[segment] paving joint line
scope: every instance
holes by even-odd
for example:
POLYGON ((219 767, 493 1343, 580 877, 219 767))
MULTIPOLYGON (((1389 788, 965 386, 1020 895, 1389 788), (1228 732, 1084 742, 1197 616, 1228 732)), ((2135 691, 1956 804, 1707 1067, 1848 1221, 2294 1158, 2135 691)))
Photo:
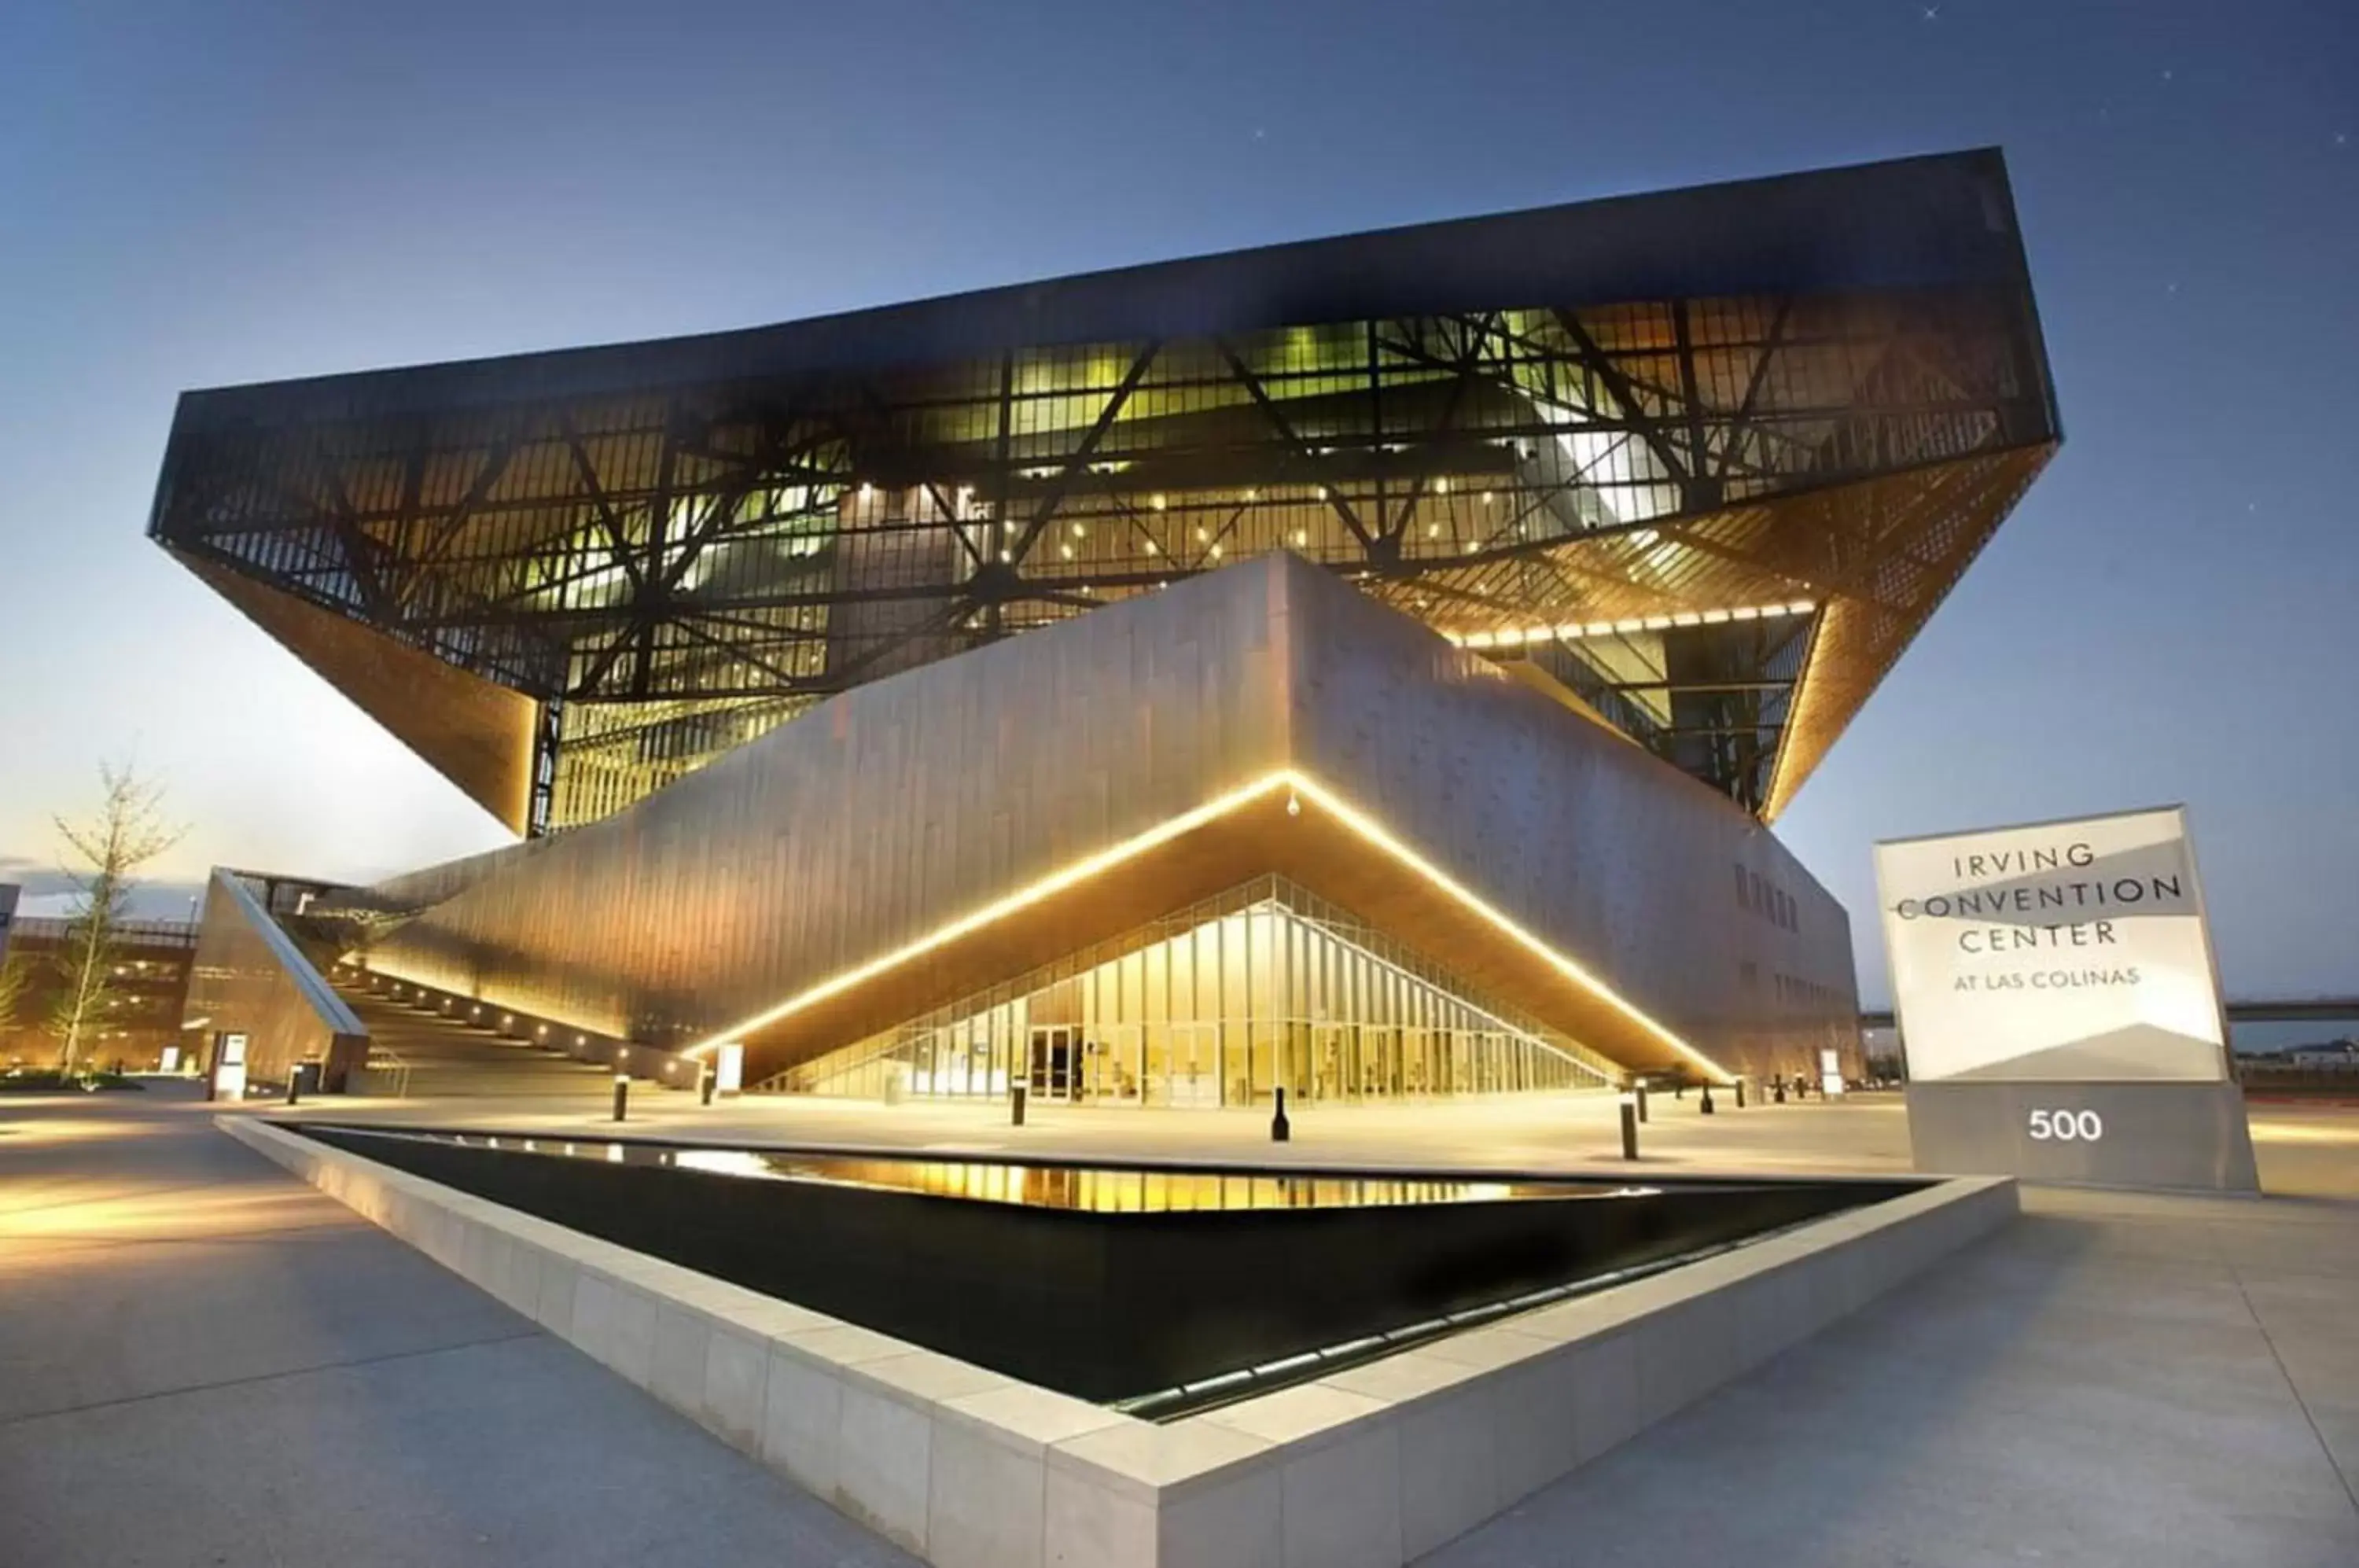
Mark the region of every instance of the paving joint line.
POLYGON ((2227 1268, 2287 1388, 2300 1410, 2329 1468, 2340 1483, 2355 1516, 2359 1516, 2359 1493, 2320 1428, 2307 1400, 2283 1358, 2266 1323, 2252 1301, 2242 1269, 2231 1260, 2227 1268))
MULTIPOLYGON (((234 1190, 238 1183, 202 1181, 152 1188, 135 1188, 127 1192, 117 1190, 96 1195, 61 1199, 0 1209, 0 1225, 16 1216, 95 1203, 114 1203, 127 1201, 167 1197, 194 1192, 218 1192, 234 1190)), ((273 1181, 248 1182, 259 1192, 273 1197, 283 1197, 279 1183, 273 1181)))
POLYGON ((350 1368, 419 1358, 545 1336, 545 1331, 537 1326, 521 1331, 453 1344, 353 1358, 159 1390, 4 1418, 0 1418, 0 1432, 36 1421, 207 1392, 350 1368))
POLYGON ((70 1233, 13 1232, 0 1224, 0 1238, 26 1245, 57 1245, 89 1249, 98 1249, 160 1246, 200 1246, 216 1243, 266 1243, 281 1236, 302 1237, 322 1233, 353 1232, 372 1224, 357 1215, 352 1223, 328 1218, 313 1223, 272 1227, 266 1230, 239 1230, 210 1234, 99 1236, 70 1233))

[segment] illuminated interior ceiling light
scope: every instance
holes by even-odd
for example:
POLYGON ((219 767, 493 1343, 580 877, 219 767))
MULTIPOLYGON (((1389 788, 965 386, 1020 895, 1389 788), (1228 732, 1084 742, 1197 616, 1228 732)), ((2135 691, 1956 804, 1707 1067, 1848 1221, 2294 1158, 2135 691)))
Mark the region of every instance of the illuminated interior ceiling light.
POLYGON ((1812 614, 1816 607, 1812 602, 1805 600, 1791 603, 1785 606, 1788 614, 1799 615, 1812 614))
POLYGON ((858 486, 858 495, 864 500, 873 495, 873 485, 867 482, 862 482, 858 486))
POLYGON ((1154 539, 1150 539, 1145 541, 1145 551, 1149 555, 1155 555, 1159 553, 1159 547, 1154 539))
POLYGON ((1434 488, 1436 495, 1448 495, 1449 487, 1449 481, 1447 476, 1438 476, 1434 482, 1434 488))
POLYGON ((1673 625, 1680 626, 1691 626, 1701 624, 1701 618, 1700 615, 1692 612, 1676 613, 1670 617, 1673 625))
POLYGON ((1429 524, 1427 530, 1427 535, 1430 539, 1438 537, 1440 531, 1439 524, 1429 524))
POLYGON ((1293 543, 1299 547, 1308 545, 1308 529, 1298 528, 1293 535, 1293 543))
POLYGON ((998 559, 1003 564, 1011 561, 1012 556, 1009 550, 1003 548, 998 552, 998 559))
POLYGON ((1481 499, 1483 504, 1486 506, 1492 505, 1494 501, 1494 493, 1486 491, 1482 494, 1481 499))
POLYGON ((1158 511, 1165 510, 1167 506, 1167 498, 1163 494, 1158 493, 1151 496, 1150 503, 1153 508, 1158 511))
POLYGON ((1732 613, 1726 610, 1709 610, 1701 613, 1701 620, 1706 624, 1721 624, 1731 620, 1732 613))
POLYGON ((1247 489, 1245 494, 1245 498, 1248 503, 1257 501, 1258 497, 1257 489, 1247 489))
POLYGON ((1084 536, 1086 531, 1085 525, 1077 521, 1071 525, 1071 531, 1075 538, 1081 538, 1084 536))
POLYGON ((1613 625, 1611 628, 1616 635, 1643 629, 1645 623, 1643 618, 1633 617, 1616 621, 1613 625))
POLYGON ((1657 630, 1668 628, 1672 623, 1671 616, 1658 615, 1646 617, 1644 624, 1647 629, 1653 629, 1657 630))
POLYGON ((1221 557, 1224 551, 1222 542, 1215 541, 1210 548, 1210 555, 1216 559, 1221 557))
MULTIPOLYGON (((906 945, 820 983, 779 1004, 688 1047, 681 1054, 695 1059, 856 987, 1113 869, 1284 788, 1293 817, 1304 799, 1323 809, 1350 831, 1543 962, 1549 968, 1701 1069, 1713 1083, 1730 1083, 1727 1071, 1589 972, 1433 864, 1348 800, 1306 774, 1291 768, 1271 772, 1104 850, 1084 856, 906 945)), ((615 1062, 621 1064, 628 1052, 617 1050, 615 1062)))
POLYGON ((1060 550, 1062 559, 1069 561, 1074 558, 1074 551, 1070 544, 1060 544, 1060 550))
POLYGON ((1757 618, 1760 613, 1756 607, 1739 607, 1728 612, 1729 617, 1735 621, 1748 621, 1757 618))
POLYGON ((1209 531, 1206 527, 1199 526, 1195 530, 1197 539, 1200 542, 1205 540, 1209 538, 1209 531))

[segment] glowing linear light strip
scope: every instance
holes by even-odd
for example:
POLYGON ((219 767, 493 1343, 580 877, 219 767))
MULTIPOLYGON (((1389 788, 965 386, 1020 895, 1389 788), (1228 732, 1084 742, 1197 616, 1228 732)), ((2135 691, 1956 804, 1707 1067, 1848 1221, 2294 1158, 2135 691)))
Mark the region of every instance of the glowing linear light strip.
POLYGON ((1579 964, 1561 953, 1397 839, 1377 821, 1305 775, 1285 775, 1299 794, 1319 803, 1361 837, 1410 868, 1563 975, 1701 1069, 1715 1083, 1734 1082, 1727 1071, 1641 1009, 1627 1001, 1579 964))
POLYGON ((724 1042, 733 1041, 859 985, 875 977, 1032 906, 1270 793, 1289 779, 1284 771, 1270 774, 1173 818, 1134 837, 1073 863, 886 954, 839 975, 685 1050, 684 1055, 700 1056, 724 1042))
POLYGON ((1562 954, 1393 835, 1378 821, 1307 775, 1281 768, 1049 875, 885 954, 831 978, 688 1048, 684 1054, 695 1057, 783 1020, 1040 902, 1283 789, 1318 804, 1367 843, 1413 871, 1570 981, 1607 1005, 1721 1084, 1733 1081, 1725 1070, 1572 960, 1562 954))
POLYGON ((1779 604, 1673 613, 1582 624, 1542 625, 1527 627, 1443 634, 1453 645, 1477 649, 1550 641, 1573 641, 1639 632, 1809 615, 1818 607, 1812 601, 1799 601, 1779 604))

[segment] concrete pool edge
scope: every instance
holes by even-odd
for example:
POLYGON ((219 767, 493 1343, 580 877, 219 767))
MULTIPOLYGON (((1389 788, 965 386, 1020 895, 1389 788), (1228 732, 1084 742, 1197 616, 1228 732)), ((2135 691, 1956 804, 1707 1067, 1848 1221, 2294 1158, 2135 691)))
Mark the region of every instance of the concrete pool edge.
POLYGON ((2007 1222, 2018 1210, 2012 1179, 1963 1177, 1800 1226, 1709 1259, 1177 1421, 1148 1423, 749 1290, 307 1139, 251 1116, 221 1116, 214 1124, 842 1511, 943 1568, 1089 1564, 1400 1563, 1428 1552, 1875 1299, 1934 1261, 2007 1222))

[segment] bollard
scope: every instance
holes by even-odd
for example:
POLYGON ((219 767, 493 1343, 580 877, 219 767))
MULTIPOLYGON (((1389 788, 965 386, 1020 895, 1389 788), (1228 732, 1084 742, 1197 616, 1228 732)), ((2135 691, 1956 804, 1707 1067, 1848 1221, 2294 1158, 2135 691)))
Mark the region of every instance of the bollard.
POLYGON ((1645 1080, 1638 1080, 1635 1085, 1635 1102, 1636 1120, 1642 1124, 1650 1121, 1647 1089, 1645 1080))
POLYGON ((1715 1114, 1715 1105, 1712 1094, 1711 1085, 1708 1083, 1703 1086, 1700 1103, 1700 1114, 1707 1116, 1715 1114))
POLYGON ((708 1107, 712 1102, 715 1094, 717 1078, 717 1071, 712 1062, 702 1062, 701 1066, 701 1104, 708 1107))
POLYGON ((1745 1109, 1746 1103, 1745 1080, 1741 1076, 1734 1081, 1734 1108, 1745 1109))
POLYGON ((630 1079, 626 1073, 615 1073, 614 1079, 614 1089, 612 1119, 617 1123, 625 1122, 630 1079))
POLYGON ((1275 1107, 1271 1124, 1270 1135, 1273 1142, 1290 1142, 1290 1121, 1286 1111, 1286 1091, 1283 1086, 1274 1088, 1274 1100, 1275 1107))
POLYGON ((1019 1082, 1011 1087, 1011 1125, 1020 1127, 1026 1124, 1027 1085, 1019 1082))
POLYGON ((1783 1105, 1787 1099, 1785 1082, 1780 1078, 1774 1082, 1774 1103, 1783 1105))
POLYGON ((1638 1157, 1637 1128, 1638 1118, 1635 1094, 1626 1094, 1622 1096, 1619 1110, 1623 1156, 1625 1160, 1636 1160, 1638 1157))

